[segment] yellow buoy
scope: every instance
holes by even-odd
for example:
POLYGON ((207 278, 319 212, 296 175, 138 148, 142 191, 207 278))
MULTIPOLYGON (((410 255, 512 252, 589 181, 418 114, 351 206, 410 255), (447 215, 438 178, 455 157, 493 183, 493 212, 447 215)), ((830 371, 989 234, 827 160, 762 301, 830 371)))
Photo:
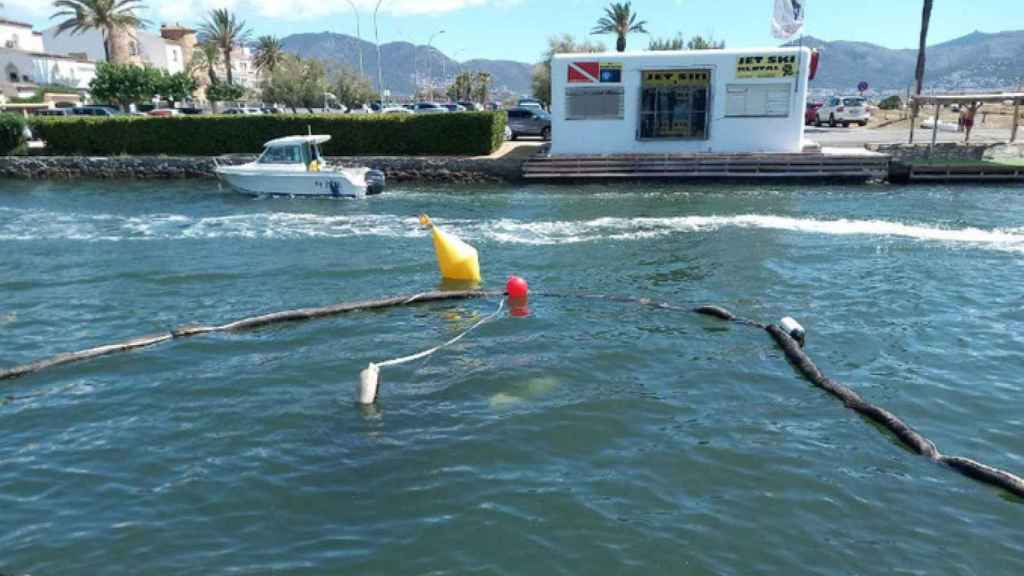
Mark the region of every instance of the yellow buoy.
POLYGON ((430 227, 440 270, 442 277, 449 280, 480 282, 481 278, 477 250, 456 237, 442 231, 433 224, 426 214, 420 216, 420 221, 422 225, 430 227))

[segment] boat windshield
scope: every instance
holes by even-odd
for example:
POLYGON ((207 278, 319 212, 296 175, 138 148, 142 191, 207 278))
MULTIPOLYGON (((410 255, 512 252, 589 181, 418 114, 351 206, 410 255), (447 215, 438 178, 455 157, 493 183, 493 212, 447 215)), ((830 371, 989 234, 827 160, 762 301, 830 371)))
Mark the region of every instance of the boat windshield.
POLYGON ((266 149, 258 161, 261 164, 300 164, 304 163, 301 151, 299 146, 273 146, 266 149))

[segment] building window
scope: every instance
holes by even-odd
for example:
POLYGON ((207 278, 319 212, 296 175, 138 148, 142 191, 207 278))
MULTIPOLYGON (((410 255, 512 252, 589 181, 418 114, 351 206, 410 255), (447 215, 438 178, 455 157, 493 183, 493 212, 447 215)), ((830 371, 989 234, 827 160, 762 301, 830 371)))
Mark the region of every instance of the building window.
POLYGON ((179 61, 179 57, 178 52, 177 50, 172 50, 172 60, 175 64, 179 61))
POLYGON ((639 139, 683 139, 706 140, 708 136, 708 106, 710 99, 710 71, 706 69, 687 69, 683 70, 644 70, 642 76, 639 139))
POLYGON ((19 72, 17 68, 13 64, 9 64, 5 70, 8 78, 10 82, 15 83, 19 82, 19 72))
POLYGON ((11 48, 15 49, 19 48, 20 44, 19 38, 17 34, 13 34, 10 40, 5 43, 7 48, 11 48))
POLYGON ((129 44, 129 50, 130 56, 138 56, 139 52, 137 43, 134 41, 130 41, 129 44))
POLYGON ((620 87, 568 87, 566 91, 566 120, 581 120, 624 119, 624 89, 620 87))

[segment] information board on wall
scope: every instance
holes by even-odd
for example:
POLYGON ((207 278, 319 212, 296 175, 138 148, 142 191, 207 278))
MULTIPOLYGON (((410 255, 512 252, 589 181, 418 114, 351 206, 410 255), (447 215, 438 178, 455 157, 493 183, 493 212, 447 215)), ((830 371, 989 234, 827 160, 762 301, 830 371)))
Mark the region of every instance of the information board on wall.
POLYGON ((768 78, 780 78, 796 76, 798 65, 797 55, 756 55, 752 56, 741 56, 737 58, 736 79, 768 78))
POLYGON ((788 117, 791 112, 792 85, 785 83, 773 83, 771 84, 731 84, 727 86, 726 117, 788 117))
POLYGON ((611 120, 624 118, 624 91, 623 87, 608 86, 604 87, 594 86, 577 86, 566 88, 566 120, 611 120))

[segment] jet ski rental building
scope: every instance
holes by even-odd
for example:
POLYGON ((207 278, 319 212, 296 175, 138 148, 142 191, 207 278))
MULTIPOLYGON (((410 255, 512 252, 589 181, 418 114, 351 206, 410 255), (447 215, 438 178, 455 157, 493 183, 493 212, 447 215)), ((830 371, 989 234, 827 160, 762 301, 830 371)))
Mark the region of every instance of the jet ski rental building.
POLYGON ((552 134, 551 155, 588 155, 800 153, 804 144, 804 113, 809 74, 812 68, 812 52, 806 48, 773 48, 765 49, 576 54, 557 55, 552 62, 552 134))

